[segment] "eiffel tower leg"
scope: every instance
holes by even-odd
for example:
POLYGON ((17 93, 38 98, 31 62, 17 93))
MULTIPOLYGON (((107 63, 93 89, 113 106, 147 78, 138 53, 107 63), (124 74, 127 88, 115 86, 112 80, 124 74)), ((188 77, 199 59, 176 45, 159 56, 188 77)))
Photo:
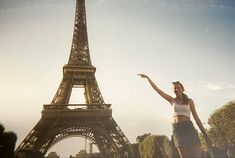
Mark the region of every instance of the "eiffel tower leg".
POLYGON ((88 79, 86 85, 86 90, 88 94, 89 98, 89 102, 87 103, 98 104, 104 104, 104 101, 99 89, 97 82, 93 74, 87 76, 88 79))
MULTIPOLYGON (((50 134, 50 128, 53 128, 54 124, 55 125, 56 119, 52 119, 46 120, 43 118, 41 118, 39 122, 36 125, 30 132, 23 141, 18 147, 16 150, 17 155, 18 154, 21 152, 38 151, 39 151, 43 154, 45 154, 45 151, 47 151, 47 147, 49 143, 50 145, 50 141, 51 140, 47 139, 49 134, 50 134)), ((53 139, 52 137, 51 139, 53 139)))
POLYGON ((73 80, 70 78, 63 78, 58 89, 54 98, 53 99, 51 104, 68 104, 70 97, 73 85, 73 80))

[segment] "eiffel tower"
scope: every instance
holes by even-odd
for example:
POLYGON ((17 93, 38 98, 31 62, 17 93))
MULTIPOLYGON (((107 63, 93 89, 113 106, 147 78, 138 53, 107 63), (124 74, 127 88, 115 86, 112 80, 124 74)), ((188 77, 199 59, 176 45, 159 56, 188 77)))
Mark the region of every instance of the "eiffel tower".
POLYGON ((76 6, 75 19, 73 37, 70 55, 68 64, 63 67, 63 77, 58 89, 51 103, 43 106, 42 115, 41 119, 29 133, 18 147, 16 150, 16 154, 21 158, 31 152, 39 152, 44 155, 45 155, 52 146, 66 138, 78 136, 87 138, 94 144, 96 144, 100 152, 103 157, 124 157, 133 155, 131 144, 113 118, 112 113, 111 105, 105 103, 98 86, 95 76, 96 68, 92 65, 88 46, 87 27, 86 21, 85 0, 76 0, 76 6), (84 94, 85 104, 69 104, 70 97, 73 88, 84 88, 84 94))

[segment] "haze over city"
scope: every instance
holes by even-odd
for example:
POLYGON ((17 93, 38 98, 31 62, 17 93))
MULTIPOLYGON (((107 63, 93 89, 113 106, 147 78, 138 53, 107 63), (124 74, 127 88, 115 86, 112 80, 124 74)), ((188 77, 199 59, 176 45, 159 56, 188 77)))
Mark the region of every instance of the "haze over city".
MULTIPOLYGON (((213 112, 227 102, 235 99, 235 75, 234 71, 235 63, 235 3, 231 0, 198 0, 185 1, 155 0, 86 0, 86 8, 89 45, 92 63, 97 69, 95 75, 104 100, 108 104, 112 104, 113 117, 132 144, 136 141, 137 136, 147 133, 170 136, 172 116, 170 105, 157 94, 146 81, 137 76, 138 73, 144 73, 149 75, 161 89, 173 96, 171 81, 180 81, 184 84, 187 94, 194 99, 199 116, 206 128, 208 119, 213 112)), ((15 131, 18 136, 17 146, 41 118, 41 112, 44 104, 50 104, 62 78, 62 67, 67 63, 71 47, 75 12, 75 0, 0 0, 0 7, 0 69, 1 73, 0 82, 1 93, 0 102, 0 122, 9 130, 15 131)), ((79 150, 84 148, 84 140, 80 138, 70 138, 59 143, 50 150, 64 156, 75 155, 79 150)), ((81 96, 73 95, 71 102, 82 102, 81 96)))

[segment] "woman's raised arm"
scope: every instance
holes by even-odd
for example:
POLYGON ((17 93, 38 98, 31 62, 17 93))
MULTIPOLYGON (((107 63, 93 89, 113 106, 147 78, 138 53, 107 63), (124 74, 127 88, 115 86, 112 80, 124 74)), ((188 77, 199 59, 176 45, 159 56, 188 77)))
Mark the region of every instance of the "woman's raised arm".
POLYGON ((152 87, 157 93, 171 104, 172 104, 172 103, 174 100, 174 98, 167 94, 157 87, 157 86, 147 75, 143 74, 138 74, 140 77, 145 78, 146 78, 152 87))

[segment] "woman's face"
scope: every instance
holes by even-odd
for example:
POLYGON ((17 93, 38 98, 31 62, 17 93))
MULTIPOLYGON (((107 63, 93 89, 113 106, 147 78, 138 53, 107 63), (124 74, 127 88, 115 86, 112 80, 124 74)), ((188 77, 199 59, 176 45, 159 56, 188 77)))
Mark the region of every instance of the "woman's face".
POLYGON ((179 84, 174 84, 173 86, 173 90, 176 95, 179 96, 177 95, 182 95, 183 91, 184 91, 181 85, 179 84))

